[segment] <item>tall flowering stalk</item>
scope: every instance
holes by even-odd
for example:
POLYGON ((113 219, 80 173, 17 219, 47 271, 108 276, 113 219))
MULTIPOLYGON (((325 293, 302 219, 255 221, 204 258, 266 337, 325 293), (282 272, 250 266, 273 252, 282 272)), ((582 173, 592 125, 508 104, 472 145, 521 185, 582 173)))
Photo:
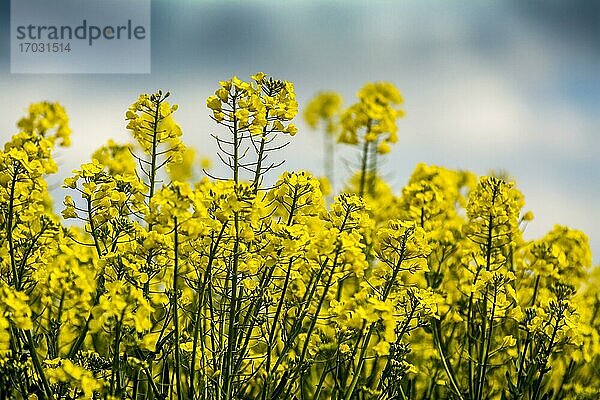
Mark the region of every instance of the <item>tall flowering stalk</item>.
POLYGON ((396 120, 404 115, 404 111, 398 108, 403 102, 403 98, 397 88, 389 82, 376 82, 364 85, 357 93, 358 101, 345 110, 341 117, 342 129, 339 142, 361 146, 361 153, 358 192, 361 196, 374 192, 378 166, 378 155, 390 153, 392 144, 398 141, 396 120))

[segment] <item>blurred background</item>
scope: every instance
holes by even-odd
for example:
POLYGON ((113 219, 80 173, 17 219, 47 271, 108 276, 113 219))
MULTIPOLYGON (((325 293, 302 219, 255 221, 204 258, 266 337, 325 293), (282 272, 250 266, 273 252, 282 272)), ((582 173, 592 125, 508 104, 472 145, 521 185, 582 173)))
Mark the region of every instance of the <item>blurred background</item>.
MULTIPOLYGON (((124 121, 125 110, 138 94, 163 89, 173 92, 171 101, 181 106, 175 116, 184 130, 184 141, 215 161, 216 147, 209 134, 221 132, 210 120, 204 101, 217 87, 218 81, 236 75, 243 79, 258 71, 294 82, 301 107, 319 90, 339 90, 348 105, 354 102, 356 91, 367 81, 387 80, 399 87, 405 98, 406 117, 400 121, 400 137, 383 169, 398 193, 419 161, 484 174, 502 169, 514 177, 536 219, 527 226, 527 237, 541 236, 556 223, 583 230, 590 236, 595 263, 600 262, 600 156, 600 1, 562 1, 554 0, 485 2, 403 1, 230 1, 152 0, 152 74, 139 75, 46 74, 34 75, 10 74, 9 45, 9 0, 0 0, 0 141, 5 141, 16 131, 15 125, 30 102, 45 100, 58 101, 65 106, 71 118, 73 148, 59 152, 60 172, 49 180, 57 186, 82 162, 88 162, 93 150, 111 138, 123 143, 129 140, 124 121)), ((296 118, 300 131, 280 157, 287 159, 284 169, 308 169, 322 175, 322 137, 307 129, 300 115, 296 118)), ((338 189, 348 171, 338 163, 338 189)), ((62 189, 54 190, 57 208, 61 210, 62 189)), ((356 155, 345 149, 340 156, 350 161, 356 155)))

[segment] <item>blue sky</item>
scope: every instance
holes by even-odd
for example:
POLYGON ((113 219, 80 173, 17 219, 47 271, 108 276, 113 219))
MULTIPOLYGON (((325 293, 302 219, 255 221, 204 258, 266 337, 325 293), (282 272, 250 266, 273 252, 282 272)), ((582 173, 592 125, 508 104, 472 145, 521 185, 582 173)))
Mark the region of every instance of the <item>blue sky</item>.
MULTIPOLYGON (((590 236, 596 262, 600 261, 600 212, 597 205, 600 194, 600 72, 600 2, 591 1, 402 1, 264 1, 258 2, 158 0, 152 2, 152 74, 140 75, 11 75, 9 69, 9 1, 0 0, 0 88, 4 97, 0 111, 0 140, 5 141, 15 130, 15 123, 30 102, 47 99, 62 102, 72 118, 73 148, 60 154, 61 166, 57 183, 109 138, 127 141, 123 112, 139 93, 161 88, 172 92, 173 101, 179 104, 178 118, 184 131, 184 140, 208 156, 216 151, 208 133, 216 131, 206 111, 204 99, 214 91, 217 81, 235 75, 245 77, 259 70, 294 82, 301 105, 320 89, 340 90, 348 105, 363 82, 386 79, 398 85, 406 100, 406 118, 400 121, 400 138, 384 168, 398 191, 419 161, 455 168, 469 169, 481 174, 502 168, 514 176, 536 218, 527 228, 528 237, 539 236, 558 223, 584 230, 590 236)), ((287 169, 321 168, 320 140, 298 120, 300 131, 286 151, 287 169)))

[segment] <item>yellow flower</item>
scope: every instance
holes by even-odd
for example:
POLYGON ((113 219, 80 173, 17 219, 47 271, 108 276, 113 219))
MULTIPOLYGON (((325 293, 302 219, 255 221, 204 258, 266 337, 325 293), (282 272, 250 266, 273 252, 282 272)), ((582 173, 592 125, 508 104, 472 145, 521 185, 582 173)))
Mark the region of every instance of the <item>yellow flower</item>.
MULTIPOLYGON (((31 319, 32 313, 28 303, 28 296, 24 293, 15 290, 2 283, 0 285, 0 316, 7 319, 12 324, 19 329, 28 330, 33 329, 33 324, 31 319)), ((2 328, 1 324, 0 322, 0 328, 2 328)), ((7 325, 3 328, 6 329, 7 325)))
POLYGON ((342 99, 340 95, 334 92, 319 92, 307 105, 304 114, 304 118, 311 129, 316 129, 318 124, 322 121, 325 125, 326 134, 335 135, 339 128, 339 116, 342 99))
POLYGON ((386 356, 389 354, 390 347, 390 343, 383 341, 379 341, 376 345, 372 347, 372 349, 379 357, 386 356))

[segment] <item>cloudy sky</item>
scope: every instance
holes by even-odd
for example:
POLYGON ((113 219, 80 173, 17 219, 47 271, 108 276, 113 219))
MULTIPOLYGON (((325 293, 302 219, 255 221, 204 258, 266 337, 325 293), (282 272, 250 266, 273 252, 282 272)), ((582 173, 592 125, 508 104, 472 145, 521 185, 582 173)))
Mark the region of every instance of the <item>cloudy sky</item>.
MULTIPOLYGON (((176 0, 152 2, 152 74, 139 75, 10 75, 9 44, 9 0, 0 0, 0 138, 2 142, 15 132, 15 123, 31 101, 54 100, 63 103, 72 118, 73 148, 60 154, 61 168, 57 183, 81 162, 88 160, 92 150, 110 138, 127 141, 123 112, 139 93, 160 89, 172 91, 172 100, 181 106, 176 115, 184 131, 184 141, 208 156, 216 150, 208 133, 217 132, 206 111, 204 99, 214 91, 218 81, 234 75, 246 77, 258 70, 294 82, 301 105, 320 89, 338 90, 350 104, 357 90, 367 81, 388 80, 399 86, 405 98, 406 118, 400 121, 400 138, 384 168, 397 190, 405 183, 415 165, 421 161, 453 168, 470 169, 482 175, 491 170, 504 170, 514 176, 536 218, 526 230, 529 237, 539 236, 558 223, 584 230, 590 236, 596 264, 600 261, 600 156, 600 3, 596 1, 408 1, 285 1, 237 2, 176 0)), ((321 172, 320 138, 307 130, 299 119, 300 132, 285 151, 287 169, 312 168, 321 172)))

